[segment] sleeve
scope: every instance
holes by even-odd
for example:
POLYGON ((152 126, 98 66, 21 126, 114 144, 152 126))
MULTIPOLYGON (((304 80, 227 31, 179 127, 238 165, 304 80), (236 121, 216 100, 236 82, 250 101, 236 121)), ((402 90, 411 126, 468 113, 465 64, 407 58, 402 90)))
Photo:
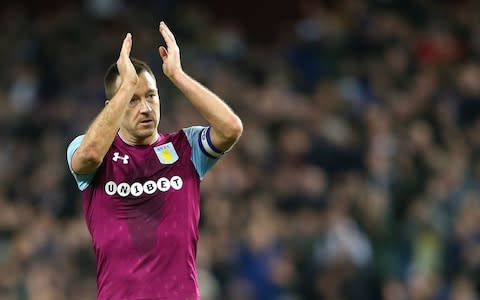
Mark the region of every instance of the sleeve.
POLYGON ((76 137, 69 145, 67 149, 67 160, 70 171, 74 177, 77 183, 78 187, 81 191, 85 190, 89 185, 94 177, 95 173, 91 174, 85 175, 76 174, 72 169, 71 163, 74 152, 77 150, 81 143, 84 137, 84 135, 79 135, 81 136, 76 137))
POLYGON ((200 178, 203 178, 207 172, 218 160, 225 153, 216 148, 212 143, 210 137, 210 127, 196 126, 185 128, 183 130, 187 138, 192 149, 192 157, 191 159, 200 178))

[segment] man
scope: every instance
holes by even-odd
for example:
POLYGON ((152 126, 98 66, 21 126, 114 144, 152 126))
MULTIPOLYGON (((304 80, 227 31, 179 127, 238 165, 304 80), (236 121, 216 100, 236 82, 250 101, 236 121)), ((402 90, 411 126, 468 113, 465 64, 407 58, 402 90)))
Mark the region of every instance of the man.
POLYGON ((163 62, 163 72, 184 94, 209 123, 209 127, 192 127, 168 134, 159 134, 157 130, 160 119, 160 105, 155 78, 150 68, 144 62, 129 58, 132 45, 131 33, 125 36, 118 61, 109 68, 105 77, 106 105, 84 134, 72 141, 67 150, 68 163, 81 191, 86 222, 92 238, 97 263, 97 299, 102 300, 176 300, 199 300, 199 295, 195 263, 199 215, 199 182, 207 171, 238 139, 242 132, 242 123, 235 113, 217 96, 187 75, 181 68, 179 49, 172 33, 162 21, 159 28, 167 47, 160 46, 159 52, 163 62))

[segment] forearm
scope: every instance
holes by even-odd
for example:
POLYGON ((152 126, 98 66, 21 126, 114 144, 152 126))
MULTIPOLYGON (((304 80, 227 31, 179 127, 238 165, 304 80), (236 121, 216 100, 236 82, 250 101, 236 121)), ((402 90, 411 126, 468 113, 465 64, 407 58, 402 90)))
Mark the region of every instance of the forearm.
POLYGON ((80 174, 85 173, 89 173, 97 168, 101 163, 104 157, 111 145, 115 136, 119 129, 128 104, 134 92, 135 85, 129 84, 123 84, 114 97, 108 103, 92 123, 89 127, 81 144, 75 153, 73 166, 75 171, 80 174))
POLYGON ((216 95, 211 91, 182 71, 180 71, 170 78, 177 87, 189 100, 192 104, 208 122, 212 130, 214 143, 225 150, 231 146, 239 137, 242 131, 242 123, 238 116, 234 113, 230 107, 216 95))

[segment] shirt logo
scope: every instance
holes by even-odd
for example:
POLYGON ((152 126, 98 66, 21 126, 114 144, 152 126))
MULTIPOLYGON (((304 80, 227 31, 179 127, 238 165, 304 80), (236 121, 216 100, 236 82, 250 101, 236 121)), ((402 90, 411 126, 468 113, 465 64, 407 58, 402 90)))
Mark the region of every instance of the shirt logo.
POLYGON ((159 160, 162 164, 172 164, 178 160, 179 158, 177 153, 172 143, 170 142, 156 147, 154 147, 154 150, 159 160))
POLYGON ((158 181, 150 180, 143 183, 139 182, 135 182, 130 184, 123 182, 118 184, 113 181, 110 181, 106 183, 104 188, 107 195, 112 196, 116 194, 122 197, 126 197, 130 195, 136 197, 140 196, 145 193, 145 194, 150 195, 157 191, 166 192, 172 189, 176 191, 180 190, 183 186, 183 179, 179 176, 174 176, 170 178, 162 177, 157 180, 158 181))
POLYGON ((114 152, 114 157, 111 159, 116 162, 120 159, 123 161, 123 164, 128 164, 129 156, 125 154, 123 157, 119 155, 119 152, 114 152))

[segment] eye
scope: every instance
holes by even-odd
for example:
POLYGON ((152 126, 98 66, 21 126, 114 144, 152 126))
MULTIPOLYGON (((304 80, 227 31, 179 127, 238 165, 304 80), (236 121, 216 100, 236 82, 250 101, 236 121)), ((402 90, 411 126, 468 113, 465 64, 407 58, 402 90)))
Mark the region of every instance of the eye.
POLYGON ((135 105, 139 100, 139 98, 135 97, 131 99, 129 103, 131 105, 135 105))

